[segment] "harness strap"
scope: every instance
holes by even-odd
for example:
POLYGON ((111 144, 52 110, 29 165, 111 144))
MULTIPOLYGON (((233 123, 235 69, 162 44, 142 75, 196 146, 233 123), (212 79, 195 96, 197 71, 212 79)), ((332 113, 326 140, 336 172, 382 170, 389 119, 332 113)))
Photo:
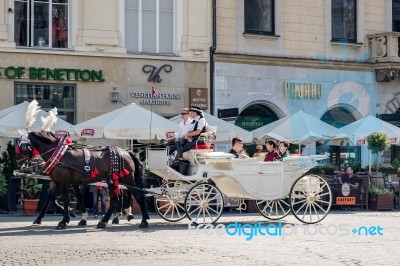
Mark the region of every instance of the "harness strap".
POLYGON ((84 153, 84 158, 85 162, 84 169, 87 173, 90 172, 91 169, 89 163, 90 165, 90 153, 88 149, 84 148, 82 149, 84 153))

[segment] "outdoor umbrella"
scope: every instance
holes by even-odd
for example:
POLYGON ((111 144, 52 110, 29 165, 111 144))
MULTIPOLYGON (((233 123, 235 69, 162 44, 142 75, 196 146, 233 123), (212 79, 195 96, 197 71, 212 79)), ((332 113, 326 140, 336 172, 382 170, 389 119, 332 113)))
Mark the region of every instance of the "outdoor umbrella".
MULTIPOLYGON (((340 133, 347 136, 347 140, 350 145, 357 145, 364 146, 368 145, 366 138, 368 135, 374 132, 381 132, 387 134, 388 138, 390 139, 390 143, 394 145, 398 145, 400 141, 400 128, 373 116, 369 115, 359 120, 338 129, 340 133)), ((369 153, 369 172, 371 172, 371 150, 369 153)))
POLYGON ((169 120, 135 104, 135 102, 115 110, 78 124, 73 127, 79 136, 86 138, 101 138, 103 137, 111 139, 153 139, 155 135, 159 139, 165 139, 166 132, 176 130, 177 125, 169 120))
MULTIPOLYGON (((252 142, 252 133, 235 125, 224 120, 218 118, 208 113, 203 113, 208 125, 212 127, 216 128, 216 139, 213 143, 230 143, 234 137, 239 137, 243 138, 244 142, 252 142)), ((175 122, 175 123, 179 124, 182 120, 180 116, 171 117, 171 121, 175 122)))
POLYGON ((337 130, 340 132, 340 133, 346 135, 348 139, 350 145, 367 145, 366 137, 370 134, 374 132, 381 132, 387 134, 392 144, 398 144, 400 140, 400 128, 373 116, 369 115, 359 120, 345 126, 337 130))
POLYGON ((290 115, 259 128, 252 131, 254 139, 255 137, 258 143, 264 143, 265 139, 272 138, 288 141, 297 144, 307 144, 322 140, 333 139, 337 136, 338 132, 336 128, 324 122, 319 119, 300 110, 292 115, 290 115))
MULTIPOLYGON (((26 113, 29 103, 25 101, 25 102, 12 107, 7 108, 1 111, 0 112, 0 137, 8 137, 17 138, 22 137, 18 130, 24 130, 25 128, 26 113)), ((71 139, 80 139, 73 129, 73 125, 59 118, 50 130, 57 135, 62 135, 69 134, 71 139)), ((40 131, 43 125, 42 124, 41 117, 48 117, 48 112, 41 110, 39 110, 36 120, 30 129, 32 131, 40 131)))

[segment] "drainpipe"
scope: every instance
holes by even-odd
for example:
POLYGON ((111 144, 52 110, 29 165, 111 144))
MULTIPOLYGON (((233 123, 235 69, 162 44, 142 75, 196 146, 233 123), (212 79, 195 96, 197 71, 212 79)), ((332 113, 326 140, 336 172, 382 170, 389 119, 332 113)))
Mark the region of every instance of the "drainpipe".
POLYGON ((216 10, 216 0, 212 0, 212 45, 210 48, 210 115, 214 115, 215 98, 214 77, 214 72, 215 66, 214 55, 216 50, 217 42, 217 38, 216 33, 217 29, 216 22, 216 15, 217 17, 216 10))

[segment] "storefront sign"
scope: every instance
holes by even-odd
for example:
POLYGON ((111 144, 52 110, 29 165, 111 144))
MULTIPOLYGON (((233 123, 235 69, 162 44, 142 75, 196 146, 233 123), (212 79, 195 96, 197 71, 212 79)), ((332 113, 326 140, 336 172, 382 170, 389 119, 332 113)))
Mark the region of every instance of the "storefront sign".
MULTIPOLYGON (((366 139, 361 139, 357 140, 356 144, 359 145, 363 145, 367 144, 367 143, 366 139)), ((392 138, 389 138, 390 144, 397 144, 397 142, 398 142, 396 137, 392 138)))
POLYGON ((190 97, 189 101, 189 105, 192 106, 192 105, 197 106, 204 110, 207 109, 208 109, 208 92, 206 88, 190 88, 190 93, 189 97, 190 97))
POLYGON ((0 68, 0 77, 4 76, 9 79, 19 79, 28 78, 31 80, 45 80, 68 81, 77 81, 94 82, 96 81, 101 82, 105 81, 102 70, 76 69, 60 68, 56 68, 52 69, 39 67, 39 68, 34 67, 30 67, 27 69, 24 67, 9 66, 4 69, 0 68))
POLYGON ((354 197, 337 197, 336 200, 336 204, 339 205, 355 205, 356 203, 356 198, 354 197))
POLYGON ((394 114, 376 114, 376 117, 382 120, 387 121, 399 121, 400 119, 400 114, 396 113, 392 113, 394 114))
POLYGON ((180 100, 181 98, 181 94, 179 93, 162 93, 142 92, 131 92, 130 95, 134 98, 141 99, 139 103, 145 105, 171 105, 171 101, 174 100, 180 100))
POLYGON ((160 76, 160 72, 163 70, 167 73, 171 72, 172 70, 172 66, 168 64, 162 66, 158 68, 156 66, 148 65, 144 65, 142 69, 144 73, 148 73, 149 74, 148 81, 151 82, 157 83, 161 83, 162 79, 160 76))
POLYGON ((218 118, 222 118, 237 117, 239 114, 239 109, 237 108, 230 108, 226 109, 218 109, 218 118))
POLYGON ((284 96, 285 98, 300 99, 320 99, 322 96, 322 87, 320 83, 315 83, 293 82, 287 82, 285 81, 283 85, 284 96))

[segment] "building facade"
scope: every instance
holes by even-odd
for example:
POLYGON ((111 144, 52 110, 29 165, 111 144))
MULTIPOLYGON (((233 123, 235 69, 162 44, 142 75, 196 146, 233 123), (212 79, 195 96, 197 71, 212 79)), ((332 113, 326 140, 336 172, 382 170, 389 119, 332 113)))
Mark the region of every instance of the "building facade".
MULTIPOLYGON (((399 81, 396 77, 399 64, 398 49, 398 35, 394 32, 397 19, 399 1, 347 0, 248 0, 244 1, 222 0, 217 2, 217 43, 215 51, 215 109, 220 110, 234 108, 238 108, 238 115, 235 120, 236 125, 252 130, 295 112, 299 109, 335 126, 340 127, 369 115, 377 115, 398 112, 399 81)), ((306 148, 305 152, 329 152, 335 164, 348 157, 358 160, 362 157, 367 159, 367 150, 354 147, 326 147, 318 144, 306 148)))
POLYGON ((211 26, 211 4, 207 1, 164 0, 36 0, 0 0, 0 86, 2 93, 0 104, 0 110, 27 100, 37 99, 44 111, 57 106, 61 117, 74 125, 130 103, 135 103, 166 117, 178 114, 182 108, 200 100, 204 109, 208 109, 208 94, 209 74, 208 69, 211 26), (158 93, 151 94, 153 86, 158 93))

